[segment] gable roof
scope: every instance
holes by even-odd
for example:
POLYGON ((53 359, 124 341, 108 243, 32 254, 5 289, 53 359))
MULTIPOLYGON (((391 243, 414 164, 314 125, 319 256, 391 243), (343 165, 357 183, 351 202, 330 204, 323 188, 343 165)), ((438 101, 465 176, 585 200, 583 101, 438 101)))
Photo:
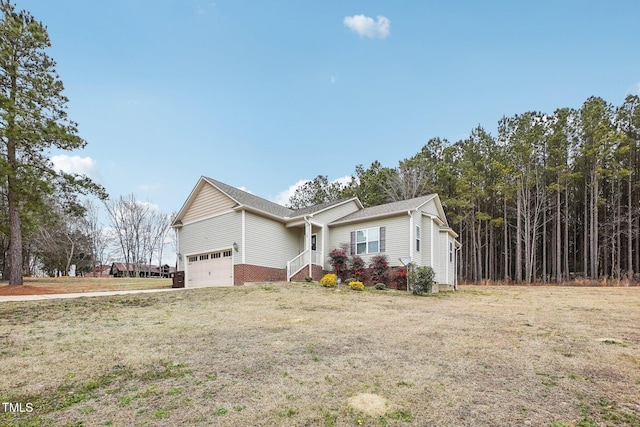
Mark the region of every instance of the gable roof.
POLYGON ((328 209, 354 200, 361 210, 363 207, 361 203, 357 197, 352 198, 342 199, 336 201, 326 202, 311 206, 294 210, 291 218, 296 218, 305 216, 309 215, 313 215, 328 209))
POLYGON ((334 225, 397 215, 418 209, 430 201, 435 199, 439 218, 445 227, 449 226, 438 195, 435 193, 407 200, 398 201, 365 208, 357 197, 335 201, 323 203, 299 209, 290 209, 268 200, 203 175, 176 217, 173 226, 179 226, 183 215, 188 208, 203 184, 208 183, 223 193, 235 203, 234 209, 249 209, 266 215, 283 222, 287 222, 324 211, 351 201, 355 201, 359 210, 334 221, 328 225, 334 225))
POLYGON ((196 185, 178 213, 174 221, 173 226, 179 226, 183 217, 198 193, 200 188, 207 183, 220 191, 235 203, 234 209, 243 208, 259 212, 278 219, 285 222, 291 219, 300 218, 306 215, 312 215, 339 205, 355 200, 360 209, 364 208, 357 197, 328 202, 323 203, 299 209, 290 209, 281 205, 208 177, 202 176, 196 185))
POLYGON ((381 217, 391 216, 407 212, 412 210, 416 210, 431 200, 438 197, 435 193, 411 199, 393 202, 381 205, 374 206, 362 209, 332 222, 330 225, 335 225, 345 223, 353 222, 381 217))
POLYGON ((292 215, 294 211, 278 204, 254 195, 252 194, 208 177, 202 177, 209 183, 224 193, 236 202, 238 206, 246 206, 273 215, 284 218, 292 215))

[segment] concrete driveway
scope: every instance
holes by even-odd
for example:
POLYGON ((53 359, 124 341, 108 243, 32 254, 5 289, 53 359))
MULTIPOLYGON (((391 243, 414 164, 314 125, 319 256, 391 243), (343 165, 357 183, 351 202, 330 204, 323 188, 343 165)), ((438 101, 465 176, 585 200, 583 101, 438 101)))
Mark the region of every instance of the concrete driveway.
POLYGON ((141 293, 146 293, 169 292, 184 290, 186 288, 171 288, 167 289, 158 289, 136 290, 110 291, 74 293, 53 294, 29 295, 0 296, 0 302, 31 301, 57 299, 88 297, 93 297, 117 295, 121 295, 141 293))

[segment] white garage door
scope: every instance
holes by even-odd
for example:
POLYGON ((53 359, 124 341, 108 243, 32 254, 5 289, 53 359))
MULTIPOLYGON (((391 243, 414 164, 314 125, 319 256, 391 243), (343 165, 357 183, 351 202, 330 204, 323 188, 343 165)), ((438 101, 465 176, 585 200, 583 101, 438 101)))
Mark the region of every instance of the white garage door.
POLYGON ((189 256, 187 262, 187 279, 186 288, 193 288, 219 286, 233 286, 233 279, 232 250, 223 250, 225 251, 212 252, 189 256))

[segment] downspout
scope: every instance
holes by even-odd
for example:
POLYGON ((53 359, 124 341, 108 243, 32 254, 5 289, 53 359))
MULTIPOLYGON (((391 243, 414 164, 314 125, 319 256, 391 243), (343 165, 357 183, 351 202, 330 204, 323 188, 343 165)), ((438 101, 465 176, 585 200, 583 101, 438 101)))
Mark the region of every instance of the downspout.
MULTIPOLYGON (((457 290, 458 280, 458 270, 457 272, 458 264, 458 258, 460 255, 461 246, 455 248, 455 252, 456 252, 454 259, 454 290, 457 290)), ((454 245, 455 247, 455 242, 454 245)))
POLYGON ((414 221, 412 213, 412 211, 408 209, 407 214, 408 214, 410 219, 409 220, 409 255, 413 262, 413 240, 414 221))
POLYGON ((313 273, 312 268, 312 256, 311 243, 312 225, 310 221, 308 216, 304 216, 304 221, 306 222, 305 231, 305 245, 308 252, 308 257, 309 262, 308 269, 308 276, 311 277, 313 273))
MULTIPOLYGON (((412 237, 413 223, 413 218, 411 210, 408 210, 407 213, 409 216, 409 257, 411 260, 410 264, 414 263, 413 254, 413 241, 412 237)), ((409 274, 407 274, 407 284, 406 288, 407 292, 410 292, 409 279, 409 274)), ((414 268, 409 265, 407 265, 406 270, 407 268, 407 273, 409 273, 409 268, 414 268)))

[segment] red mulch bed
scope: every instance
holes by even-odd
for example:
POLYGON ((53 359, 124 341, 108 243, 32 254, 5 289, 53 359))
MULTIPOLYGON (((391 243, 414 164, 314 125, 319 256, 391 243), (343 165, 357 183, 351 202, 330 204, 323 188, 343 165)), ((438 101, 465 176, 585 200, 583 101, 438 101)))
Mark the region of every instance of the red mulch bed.
POLYGON ((0 296, 31 295, 56 294, 71 293, 77 293, 103 291, 113 290, 112 289, 90 283, 78 283, 70 284, 66 283, 52 286, 42 285, 34 286, 26 283, 22 285, 0 285, 0 296))
POLYGON ((0 288, 0 296, 30 295, 54 294, 63 293, 78 292, 82 292, 82 290, 58 289, 43 287, 39 287, 28 285, 2 285, 0 288))

